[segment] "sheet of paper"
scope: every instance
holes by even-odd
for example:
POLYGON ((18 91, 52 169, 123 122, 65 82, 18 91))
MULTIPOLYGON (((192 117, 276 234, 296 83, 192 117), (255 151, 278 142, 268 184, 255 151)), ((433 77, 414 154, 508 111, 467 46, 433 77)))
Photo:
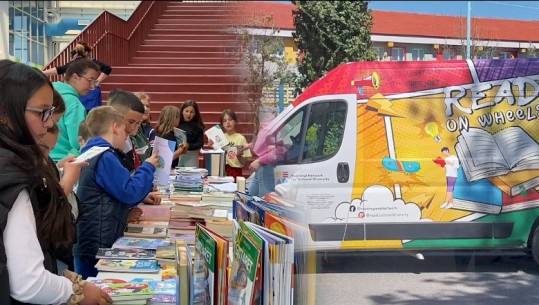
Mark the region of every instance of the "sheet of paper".
POLYGON ((77 157, 74 161, 75 162, 83 162, 89 160, 105 151, 109 149, 109 147, 98 147, 94 146, 89 149, 82 154, 77 157))
POLYGON ((214 149, 220 149, 224 147, 229 144, 229 142, 226 137, 221 128, 220 125, 216 125, 206 131, 205 132, 206 136, 213 142, 213 145, 212 145, 214 149))
POLYGON ((155 181, 158 185, 165 186, 169 186, 169 178, 172 161, 173 157, 173 153, 171 150, 169 142, 174 142, 163 138, 155 136, 154 148, 158 153, 159 165, 156 170, 154 175, 155 181))

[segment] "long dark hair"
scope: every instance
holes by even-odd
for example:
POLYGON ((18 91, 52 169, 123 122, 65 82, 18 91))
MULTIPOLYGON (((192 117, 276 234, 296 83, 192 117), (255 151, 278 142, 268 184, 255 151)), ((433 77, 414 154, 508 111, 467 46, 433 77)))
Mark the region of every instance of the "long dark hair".
POLYGON ((196 123, 203 129, 205 128, 197 103, 193 100, 186 100, 182 105, 180 109, 181 114, 180 117, 180 123, 185 121, 184 120, 183 115, 183 110, 188 107, 191 106, 193 107, 195 111, 195 115, 191 121, 191 122, 196 123))
POLYGON ((39 144, 35 140, 25 120, 25 111, 27 103, 34 93, 44 86, 49 86, 53 90, 50 82, 46 76, 38 70, 20 63, 15 63, 9 60, 0 60, 0 118, 8 120, 9 124, 0 124, 0 147, 10 151, 16 156, 14 165, 27 175, 31 198, 41 198, 40 202, 33 204, 36 221, 38 238, 42 246, 51 244, 55 247, 62 245, 69 245, 72 241, 74 233, 72 222, 71 208, 61 187, 52 169, 53 164, 40 148, 39 144), (33 194, 45 194, 45 196, 33 196, 33 194), (48 191, 41 191, 44 187, 48 191))

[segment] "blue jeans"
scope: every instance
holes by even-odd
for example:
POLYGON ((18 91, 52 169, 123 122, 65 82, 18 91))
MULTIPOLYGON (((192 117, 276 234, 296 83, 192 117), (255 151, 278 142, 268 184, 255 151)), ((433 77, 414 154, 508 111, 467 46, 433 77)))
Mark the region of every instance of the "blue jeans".
POLYGON ((97 263, 98 261, 95 257, 87 256, 74 256, 74 262, 75 272, 81 275, 83 279, 87 279, 89 277, 96 277, 98 272, 98 270, 94 267, 97 263))
POLYGON ((259 168, 256 171, 251 184, 249 188, 249 195, 254 196, 261 197, 265 194, 274 191, 275 185, 274 171, 275 165, 269 164, 271 165, 265 165, 261 164, 259 168))

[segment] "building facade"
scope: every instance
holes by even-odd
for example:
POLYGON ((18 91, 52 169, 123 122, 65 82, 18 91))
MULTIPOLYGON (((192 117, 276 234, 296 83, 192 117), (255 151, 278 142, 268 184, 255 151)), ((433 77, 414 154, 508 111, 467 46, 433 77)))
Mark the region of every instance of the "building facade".
MULTIPOLYGON (((0 1, 0 58, 8 58, 38 66, 44 66, 54 55, 58 53, 105 9, 126 20, 141 1, 0 1)), ((378 60, 391 61, 463 59, 466 53, 466 21, 464 16, 456 16, 376 10, 372 12, 374 25, 371 30, 372 47, 376 52, 378 60)), ((539 56, 539 21, 532 21, 473 17, 472 21, 471 58, 498 58, 535 57, 539 56)), ((242 4, 244 11, 252 11, 251 15, 260 17, 271 16, 273 30, 275 38, 284 40, 282 54, 291 65, 296 63, 298 49, 292 37, 294 29, 292 12, 296 7, 289 2, 265 1, 246 1, 242 4)), ((268 33, 266 28, 251 28, 252 33, 268 33)))
POLYGON ((107 10, 126 20, 141 1, 39 1, 0 1, 0 58, 9 58, 13 60, 26 63, 40 68, 77 36, 82 30, 104 10, 107 10))

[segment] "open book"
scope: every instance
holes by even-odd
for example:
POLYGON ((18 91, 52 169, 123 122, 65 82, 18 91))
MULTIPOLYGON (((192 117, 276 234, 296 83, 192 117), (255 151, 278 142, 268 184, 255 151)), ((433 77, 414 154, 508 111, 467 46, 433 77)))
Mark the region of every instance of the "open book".
POLYGON ((516 126, 503 129, 493 134, 479 128, 471 128, 467 131, 463 131, 457 138, 457 143, 455 149, 463 168, 465 174, 468 181, 474 181, 483 178, 496 176, 527 169, 539 169, 539 144, 532 138, 521 128, 516 126))

